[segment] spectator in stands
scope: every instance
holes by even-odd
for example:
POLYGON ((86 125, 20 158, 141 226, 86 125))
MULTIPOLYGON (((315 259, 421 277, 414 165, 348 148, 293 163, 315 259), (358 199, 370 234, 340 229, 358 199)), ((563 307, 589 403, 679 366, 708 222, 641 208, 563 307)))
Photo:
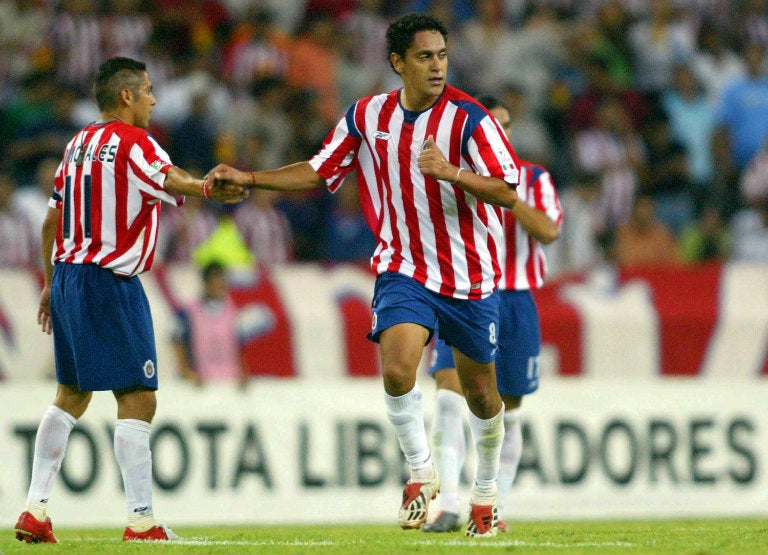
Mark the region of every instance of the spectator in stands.
POLYGON ((736 33, 748 43, 755 42, 762 44, 764 49, 768 48, 768 3, 764 0, 745 0, 736 7, 737 21, 736 33))
POLYGON ((232 215, 233 220, 246 245, 255 258, 256 263, 265 265, 284 264, 293 260, 293 235, 289 220, 277 205, 282 195, 278 191, 254 190, 251 194, 251 200, 237 206, 232 215))
POLYGON ((153 25, 148 8, 150 3, 143 0, 111 0, 108 10, 101 25, 104 32, 104 56, 109 57, 118 56, 135 57, 141 57, 152 35, 153 25))
POLYGON ((733 215, 744 206, 740 188, 741 174, 733 159, 730 137, 726 132, 716 131, 712 137, 711 144, 714 171, 704 190, 704 194, 701 199, 701 203, 718 206, 719 210, 726 222, 729 222, 733 215))
POLYGON ((746 72, 746 66, 744 61, 730 45, 734 42, 728 31, 718 28, 710 20, 704 20, 699 28, 697 38, 697 47, 693 54, 690 65, 697 79, 702 85, 708 101, 715 106, 719 104, 724 85, 729 82, 744 76, 746 72))
POLYGON ((25 213, 15 208, 14 197, 17 190, 17 183, 9 172, 0 170, 0 267, 31 269, 41 269, 40 262, 40 229, 34 229, 30 220, 25 213))
POLYGON ((733 246, 733 259, 741 261, 762 262, 768 262, 768 180, 764 174, 768 165, 768 147, 765 147, 753 159, 743 173, 740 185, 740 192, 745 206, 733 216, 730 227, 733 246))
POLYGON ((588 36, 590 54, 604 61, 610 79, 620 88, 628 89, 632 86, 633 80, 632 68, 633 54, 632 47, 629 41, 629 30, 632 24, 632 17, 622 2, 602 2, 598 8, 588 36))
POLYGON ((638 194, 635 200, 630 219, 618 226, 613 243, 610 248, 612 259, 620 266, 654 266, 675 264, 680 262, 678 246, 671 230, 656 217, 654 201, 649 195, 638 194))
POLYGON ((680 142, 686 151, 688 163, 687 174, 694 187, 695 199, 700 206, 701 199, 706 193, 706 187, 713 174, 712 142, 716 124, 715 106, 709 99, 688 65, 682 63, 674 69, 673 87, 661 94, 661 106, 668 119, 673 139, 680 142))
POLYGON ((159 232, 156 252, 159 260, 163 262, 180 264, 189 263, 195 250, 210 237, 216 228, 218 221, 218 213, 216 208, 208 205, 195 197, 188 197, 185 203, 184 210, 176 210, 166 211, 163 215, 163 220, 159 232))
MULTIPOLYGON (((11 90, 24 76, 40 70, 51 70, 53 63, 53 53, 47 37, 41 35, 40 30, 49 28, 53 15, 52 11, 43 0, 9 0, 0 3, 0 90, 11 90)), ((5 100, 4 95, 0 95, 0 101, 5 100)))
POLYGON ((177 324, 173 336, 173 342, 177 365, 182 378, 200 386, 215 382, 237 382, 242 388, 248 384, 249 374, 243 361, 241 347, 242 343, 238 320, 238 310, 230 295, 225 266, 217 262, 210 262, 201 271, 202 290, 199 297, 185 304, 177 314, 177 324))
POLYGON ((198 167, 212 167, 214 163, 214 152, 216 141, 217 130, 215 126, 216 120, 210 116, 208 109, 209 101, 209 93, 206 86, 194 87, 190 100, 190 109, 186 116, 169 130, 170 145, 169 152, 173 157, 183 167, 194 165, 198 167))
MULTIPOLYGON (((580 70, 586 79, 586 86, 576 94, 564 114, 568 130, 572 135, 596 125, 599 106, 609 98, 619 103, 633 129, 639 129, 646 115, 650 110, 649 101, 641 92, 623 86, 612 79, 607 62, 594 54, 584 53, 582 59, 578 60, 581 66, 580 70)), ((574 47, 580 43, 574 42, 574 47)))
POLYGON ((42 229, 43 222, 47 213, 48 204, 53 188, 53 181, 60 159, 53 157, 46 157, 40 161, 33 175, 34 181, 18 188, 14 201, 16 209, 25 214, 29 219, 34 230, 38 231, 42 229))
POLYGON ((322 258, 334 262, 345 262, 368 261, 376 246, 376 240, 369 227, 361 208, 355 173, 346 178, 345 186, 340 188, 333 196, 329 215, 326 219, 322 242, 322 258))
POLYGON ((478 0, 473 3, 477 15, 464 21, 459 25, 457 42, 463 46, 459 49, 451 50, 453 79, 458 87, 469 91, 488 90, 498 90, 499 76, 508 76, 513 65, 510 59, 509 45, 514 44, 514 34, 505 21, 503 3, 498 0, 478 0), (493 56, 486 55, 493 51, 493 56))
POLYGON ((277 27, 273 13, 261 6, 250 6, 239 24, 235 27, 223 53, 222 77, 236 90, 250 90, 257 82, 268 79, 283 80, 287 71, 291 42, 291 38, 277 27))
POLYGON ((320 12, 306 18, 290 50, 287 70, 285 79, 287 84, 297 89, 308 89, 317 95, 318 113, 321 121, 326 125, 332 125, 344 110, 339 106, 338 75, 339 54, 336 48, 338 29, 337 21, 328 14, 320 12))
POLYGON ((507 107, 511 118, 510 127, 516 130, 510 139, 512 145, 520 157, 538 164, 548 167, 553 150, 553 146, 542 121, 530 107, 526 93, 521 86, 511 82, 504 85, 501 90, 501 98, 507 107))
POLYGON ((695 37, 692 25, 682 17, 680 12, 671 0, 650 0, 649 15, 641 18, 630 26, 629 38, 633 53, 632 64, 635 75, 635 83, 645 94, 657 94, 671 86, 674 65, 680 62, 689 60, 695 48, 695 37))
POLYGON ((723 262, 730 253, 730 236, 726 225, 720 213, 718 206, 705 205, 699 218, 690 224, 682 231, 679 243, 681 258, 684 262, 697 263, 714 261, 723 262))
POLYGON ((603 249, 600 242, 602 238, 598 233, 602 226, 599 221, 599 199, 601 195, 601 176, 596 173, 585 172, 577 175, 571 184, 559 193, 563 213, 567 215, 563 221, 559 240, 545 247, 550 274, 584 271, 597 266, 603 259, 603 249))
POLYGON ((741 78, 736 78, 726 83, 719 108, 718 119, 724 131, 728 133, 731 144, 733 158, 739 171, 743 169, 763 145, 768 137, 768 78, 763 68, 765 47, 761 43, 753 42, 746 46, 744 54, 747 65, 747 75, 741 78))
POLYGON ((644 160, 644 146, 641 136, 633 129, 631 121, 620 100, 614 96, 607 96, 602 99, 599 106, 595 125, 576 133, 573 143, 574 166, 578 171, 599 174, 601 180, 600 195, 597 201, 597 207, 599 228, 594 231, 600 235, 611 234, 615 227, 629 218, 633 199, 638 187, 638 171, 644 160))
POLYGON ((751 201, 748 206, 735 214, 730 225, 730 231, 732 239, 732 259, 738 261, 768 263, 768 197, 760 197, 751 201))
POLYGON ((656 215, 677 237, 683 228, 694 220, 694 187, 689 175, 689 166, 687 153, 682 143, 674 139, 667 117, 662 113, 656 113, 644 125, 643 134, 646 147, 646 159, 640 170, 640 191, 654 199, 656 215))

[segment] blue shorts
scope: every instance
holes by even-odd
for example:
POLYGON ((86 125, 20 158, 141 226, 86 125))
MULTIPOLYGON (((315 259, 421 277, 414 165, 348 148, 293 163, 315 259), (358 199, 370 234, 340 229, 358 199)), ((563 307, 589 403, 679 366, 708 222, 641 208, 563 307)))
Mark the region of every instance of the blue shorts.
POLYGON ((77 264, 57 263, 54 267, 50 300, 53 330, 57 380, 60 384, 77 386, 83 391, 118 390, 138 386, 154 390, 158 387, 156 347, 149 303, 138 277, 120 277, 108 270, 93 264, 77 264))
MULTIPOLYGON (((498 389, 501 395, 519 397, 532 393, 538 389, 539 381, 538 371, 541 342, 539 318, 535 303, 529 290, 521 291, 499 291, 500 303, 499 351, 496 361, 496 370, 498 389)), ((434 376, 437 371, 455 367, 451 348, 438 336, 433 351, 429 374, 434 376)))
POLYGON ((428 344, 438 324, 443 339, 471 359, 481 363, 488 363, 494 360, 498 349, 497 345, 499 305, 498 291, 481 300, 457 299, 436 293, 429 290, 411 277, 394 272, 385 272, 377 277, 372 304, 373 318, 372 330, 368 338, 378 343, 381 332, 399 323, 414 323, 425 327, 429 332, 428 344))

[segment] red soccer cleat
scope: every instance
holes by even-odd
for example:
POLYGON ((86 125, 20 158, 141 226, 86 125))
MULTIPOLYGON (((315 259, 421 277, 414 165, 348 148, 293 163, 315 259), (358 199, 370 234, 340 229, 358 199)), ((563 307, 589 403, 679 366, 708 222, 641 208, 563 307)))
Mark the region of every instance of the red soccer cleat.
POLYGON ((142 532, 137 532, 127 526, 122 537, 123 541, 169 541, 178 540, 179 538, 172 530, 163 524, 161 525, 157 525, 142 532))
POLYGON ((47 517, 45 521, 41 521, 36 518, 28 511, 24 511, 20 516, 15 527, 16 539, 20 541, 24 541, 28 543, 58 543, 57 538, 53 535, 51 519, 47 517))
POLYGON ((470 504, 470 514, 469 519, 465 533, 466 537, 492 537, 496 536, 498 529, 497 507, 495 503, 491 505, 480 505, 470 504))
POLYGON ((440 481, 436 474, 433 479, 423 482, 408 481, 404 487, 401 506, 399 510, 399 524, 402 529, 418 529, 427 519, 429 502, 435 498, 440 488, 440 481))

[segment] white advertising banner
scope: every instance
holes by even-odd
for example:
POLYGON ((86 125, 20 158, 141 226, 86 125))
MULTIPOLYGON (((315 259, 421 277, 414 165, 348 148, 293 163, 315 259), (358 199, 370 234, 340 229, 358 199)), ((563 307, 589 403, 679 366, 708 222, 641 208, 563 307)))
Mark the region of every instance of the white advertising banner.
MULTIPOLYGON (((664 378, 642 381, 551 377, 544 380, 540 390, 524 402, 524 452, 516 485, 506 504, 506 519, 530 519, 685 516, 768 516, 768 425, 766 408, 767 382, 664 378)), ((379 378, 293 379, 257 379, 246 392, 226 384, 200 389, 173 381, 160 384, 158 412, 153 427, 155 514, 171 525, 226 523, 345 522, 395 522, 405 473, 397 442, 385 413, 379 378)), ((124 496, 111 446, 116 406, 110 393, 96 393, 90 408, 74 429, 62 471, 51 496, 49 512, 56 526, 110 525, 120 527, 124 522, 124 496)), ((0 388, 0 526, 9 529, 25 504, 36 425, 54 393, 51 381, 22 384, 7 383, 0 388)), ((427 377, 421 383, 430 417, 433 385, 427 377)), ((471 476, 473 462, 469 461, 464 475, 471 476)), ((468 500, 466 484, 461 495, 468 500)))

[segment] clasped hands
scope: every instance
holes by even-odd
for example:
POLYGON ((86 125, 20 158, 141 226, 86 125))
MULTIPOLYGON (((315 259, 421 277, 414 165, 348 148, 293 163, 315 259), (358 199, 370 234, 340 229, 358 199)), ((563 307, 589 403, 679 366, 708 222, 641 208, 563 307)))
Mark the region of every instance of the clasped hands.
POLYGON ((250 190, 234 178, 233 172, 240 174, 245 173, 220 163, 216 168, 212 169, 205 177, 208 182, 208 192, 211 199, 226 204, 234 204, 249 198, 250 190))

